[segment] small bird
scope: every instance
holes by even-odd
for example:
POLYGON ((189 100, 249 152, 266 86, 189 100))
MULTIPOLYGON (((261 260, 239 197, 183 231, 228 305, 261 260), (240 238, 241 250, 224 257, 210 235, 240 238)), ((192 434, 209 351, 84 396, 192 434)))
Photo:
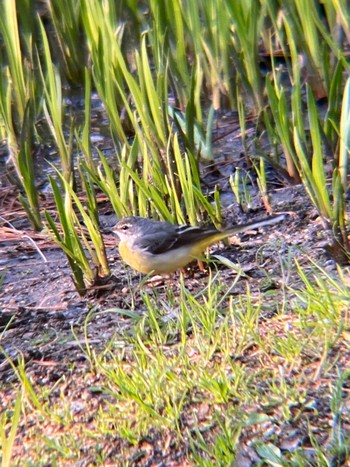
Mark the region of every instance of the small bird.
POLYGON ((173 224, 163 221, 158 221, 136 216, 125 217, 118 222, 113 229, 120 239, 119 248, 120 255, 125 262, 134 269, 142 273, 165 274, 171 273, 185 266, 195 259, 198 259, 205 249, 212 244, 243 231, 277 223, 285 219, 286 213, 243 224, 234 226, 219 230, 213 226, 207 227, 197 227, 173 224))

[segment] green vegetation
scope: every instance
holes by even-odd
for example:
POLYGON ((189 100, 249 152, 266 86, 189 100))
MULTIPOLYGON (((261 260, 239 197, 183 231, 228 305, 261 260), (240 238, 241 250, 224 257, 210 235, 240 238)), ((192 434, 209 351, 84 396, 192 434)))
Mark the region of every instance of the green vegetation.
MULTIPOLYGON (((268 164, 289 184, 301 183, 320 216, 336 258, 348 263, 350 250, 345 200, 350 142, 350 66, 345 50, 350 41, 350 13, 346 0, 303 1, 263 0, 146 0, 140 3, 133 0, 49 0, 43 4, 29 0, 4 0, 0 22, 0 131, 5 136, 21 202, 34 229, 45 228, 66 254, 78 292, 82 294, 111 274, 100 229, 97 192, 106 195, 118 217, 133 214, 195 225, 205 220, 219 225, 222 218, 219 188, 208 194, 201 178, 201 167, 214 159, 212 135, 219 111, 237 111, 245 157, 256 174, 265 209, 272 212, 266 168, 268 164), (57 211, 56 218, 42 208, 35 175, 40 143, 50 138, 58 156, 52 175, 48 176, 57 211), (91 92, 96 91, 106 113, 115 158, 93 148, 90 138, 91 92), (65 98, 78 89, 85 99, 82 121, 68 112, 65 98), (255 123, 253 144, 247 144, 247 116, 255 123)), ((142 310, 117 308, 99 313, 117 313, 128 322, 127 330, 100 349, 91 348, 88 336, 89 321, 100 316, 93 311, 85 322, 85 343, 77 339, 89 365, 86 370, 94 385, 90 389, 106 397, 87 427, 75 421, 70 402, 62 392, 52 406, 49 399, 56 388, 42 387, 28 377, 24 361, 10 362, 22 387, 14 404, 6 408, 0 419, 2 463, 9 466, 16 433, 24 416, 68 429, 58 437, 31 434, 37 442, 31 455, 50 464, 77 462, 87 439, 94 447, 94 464, 104 465, 106 453, 98 449, 99 440, 108 437, 133 445, 149 433, 167 432, 175 446, 186 446, 188 459, 196 465, 232 465, 241 449, 240 440, 250 427, 292 425, 298 416, 310 421, 303 434, 312 448, 312 462, 316 465, 333 465, 328 452, 338 459, 346 458, 349 441, 341 435, 343 403, 341 392, 349 372, 336 369, 342 348, 341 339, 349 333, 348 284, 340 268, 335 279, 315 265, 310 275, 297 263, 300 287, 283 284, 281 296, 267 293, 253 299, 248 291, 238 299, 229 294, 236 283, 222 284, 218 275, 209 278, 202 291, 193 295, 182 281, 175 295, 168 287, 163 297, 140 290, 142 310), (327 453, 315 432, 316 403, 305 388, 314 361, 318 361, 330 397, 317 393, 333 417, 332 434, 327 453), (265 307, 277 310, 267 326, 264 320, 265 307), (292 323, 284 327, 285 310, 292 315, 292 323), (241 362, 254 357, 253 367, 241 362), (77 431, 67 434, 73 423, 77 431)), ((281 453, 271 427, 271 436, 261 436, 254 449, 267 465, 309 465, 304 447, 281 453)), ((229 179, 236 201, 245 207, 251 204, 246 175, 238 171, 229 179)), ((122 446, 117 461, 134 463, 124 460, 122 446)))
MULTIPOLYGON (((0 32, 2 38, 1 59, 4 77, 0 92, 1 121, 22 194, 20 198, 34 227, 39 230, 44 222, 36 188, 33 152, 43 133, 36 126, 39 118, 43 118, 43 127, 52 134, 61 162, 60 170, 68 185, 60 184, 66 210, 73 211, 75 203, 67 192, 82 185, 86 177, 109 196, 118 216, 135 213, 181 222, 199 223, 205 217, 217 223, 221 216, 217 205, 215 213, 202 190, 199 169, 200 161, 213 158, 211 138, 215 110, 226 108, 239 111, 245 155, 258 168, 264 165, 255 159, 257 153, 294 183, 302 182, 333 237, 335 246, 347 256, 349 250, 344 203, 347 161, 350 141, 348 91, 345 85, 349 69, 343 46, 349 35, 348 12, 344 2, 329 0, 321 4, 312 0, 304 7, 304 2, 246 1, 195 2, 175 0, 169 2, 149 1, 138 7, 137 2, 84 0, 73 3, 52 1, 36 15, 31 12, 33 2, 5 0, 0 32), (92 86, 96 89, 108 116, 119 168, 116 174, 104 155, 100 153, 101 165, 92 159, 88 133, 90 116, 89 95, 92 86), (82 132, 65 111, 62 88, 65 84, 86 86, 85 127, 82 132), (253 151, 245 144, 245 114, 255 115, 258 130, 253 151), (77 149, 73 142, 77 137, 85 161, 77 172, 73 163, 77 149), (259 139, 266 131, 272 151, 262 150, 259 139), (325 150, 332 162, 332 171, 325 172, 323 156, 325 150), (269 62, 271 70, 263 77, 261 61, 269 62), (317 103, 317 99, 325 99, 328 105, 326 114, 317 103), (276 66, 277 55, 283 56, 284 66, 276 66), (170 95, 174 98, 178 108, 174 107, 170 95)), ((74 265, 75 281, 82 288, 81 275, 91 285, 91 267, 85 261, 74 265)), ((260 173, 259 182, 266 208, 270 209, 267 190, 260 173)), ((94 252, 101 247, 92 240, 94 252)), ((237 199, 242 198, 234 187, 237 199)))
MULTIPOLYGON (((182 279, 175 290, 169 288, 165 293, 143 289, 139 292, 129 291, 132 301, 140 294, 137 310, 116 308, 88 314, 83 327, 73 325, 72 332, 86 360, 72 365, 61 379, 49 386, 28 375, 22 358, 11 364, 20 384, 20 391, 14 411, 9 406, 1 419, 0 431, 3 437, 3 459, 8 458, 21 411, 28 424, 27 433, 32 439, 31 451, 25 465, 30 465, 29 459, 60 463, 77 462, 84 451, 99 465, 111 460, 108 449, 97 448, 109 440, 120 446, 114 453, 113 462, 131 464, 130 450, 142 459, 146 454, 138 444, 140 440, 159 434, 169 439, 173 448, 195 465, 229 465, 244 448, 241 439, 252 439, 254 448, 262 460, 270 465, 327 465, 331 458, 342 459, 349 455, 349 435, 342 434, 342 426, 350 415, 343 397, 350 371, 339 369, 341 353, 345 351, 349 327, 349 288, 341 271, 335 278, 315 265, 306 273, 298 264, 300 287, 294 290, 285 283, 280 291, 251 296, 248 284, 245 295, 233 296, 239 276, 229 284, 221 280, 219 272, 211 275, 202 290, 193 295, 182 279), (117 315, 123 324, 102 347, 90 335, 90 328, 94 322, 105 318, 110 314, 117 315), (278 446, 278 432, 285 429, 290 433, 293 448, 281 450, 278 446), (331 435, 327 445, 322 445, 323 424, 331 421, 333 426, 326 429, 331 435), (73 393, 76 384, 85 393, 77 400, 73 393), (41 420, 42 427, 29 428, 32 420, 41 420), (5 437, 6 427, 11 416, 11 432, 5 437), (309 439, 308 448, 304 446, 304 439, 309 439), (51 435, 45 434, 49 426, 51 435)), ((288 276, 295 267, 292 262, 283 265, 284 275, 288 276)))

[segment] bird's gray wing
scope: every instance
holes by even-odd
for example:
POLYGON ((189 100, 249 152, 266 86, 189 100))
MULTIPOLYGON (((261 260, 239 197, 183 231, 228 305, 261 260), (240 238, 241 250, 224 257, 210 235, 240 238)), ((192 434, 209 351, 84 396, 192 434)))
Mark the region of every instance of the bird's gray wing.
POLYGON ((168 229, 164 230, 163 229, 158 232, 146 235, 142 240, 139 240, 139 246, 143 249, 154 254, 159 254, 167 252, 186 245, 190 245, 217 231, 215 227, 210 228, 206 227, 205 228, 188 226, 184 225, 172 230, 168 229))
POLYGON ((163 230, 158 232, 153 232, 152 234, 144 235, 143 238, 138 240, 138 246, 142 249, 152 254, 160 254, 168 251, 171 249, 178 239, 179 235, 176 231, 172 232, 168 232, 165 234, 163 230))

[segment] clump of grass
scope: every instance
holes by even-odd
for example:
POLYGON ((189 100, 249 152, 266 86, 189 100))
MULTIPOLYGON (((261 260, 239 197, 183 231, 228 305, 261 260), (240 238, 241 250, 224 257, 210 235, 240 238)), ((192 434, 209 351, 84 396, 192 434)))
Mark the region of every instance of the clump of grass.
MULTIPOLYGON (((242 135, 245 134, 245 111, 254 112, 259 127, 265 127, 272 146, 283 150, 283 156, 258 153, 265 161, 253 160, 266 207, 270 209, 264 164, 266 159, 292 183, 302 182, 334 238, 338 251, 344 250, 346 260, 348 250, 345 208, 346 174, 348 147, 348 84, 345 88, 341 114, 339 104, 349 66, 342 50, 341 33, 347 37, 346 11, 330 0, 325 3, 324 12, 312 1, 303 13, 302 2, 296 1, 283 8, 268 0, 261 3, 239 1, 234 4, 221 0, 212 5, 202 1, 195 5, 177 0, 163 10, 158 2, 149 1, 147 13, 132 2, 122 2, 116 7, 113 3, 89 0, 73 5, 48 3, 47 19, 55 29, 65 68, 53 63, 54 38, 50 44, 43 22, 37 18, 22 18, 22 10, 13 2, 5 1, 5 14, 0 24, 3 37, 8 80, 0 88, 0 107, 10 149, 25 195, 21 199, 36 229, 41 227, 40 208, 36 191, 32 153, 35 135, 34 126, 42 93, 44 117, 53 136, 61 159, 61 170, 66 181, 81 177, 73 167, 73 136, 80 132, 71 131, 67 138, 64 128, 64 108, 62 96, 63 75, 77 81, 77 72, 88 63, 91 69, 85 72, 86 101, 93 85, 104 104, 110 123, 118 161, 117 174, 110 166, 106 157, 100 152, 101 167, 95 167, 88 138, 90 111, 86 102, 85 127, 80 147, 84 154, 84 171, 99 188, 108 194, 118 216, 132 213, 157 217, 172 221, 196 223, 207 218, 215 222, 221 217, 218 191, 215 192, 215 208, 211 206, 202 188, 199 167, 200 160, 213 158, 212 135, 215 112, 226 98, 231 109, 238 109, 242 135), (330 149, 335 168, 331 174, 326 173, 322 159, 323 143, 330 149), (259 62, 263 56, 271 58, 271 69, 265 79, 259 62), (316 103, 319 96, 328 100, 327 114, 323 117, 316 103), (275 54, 282 50, 284 72, 277 71, 275 54), (323 190, 329 174, 332 179, 332 190, 323 190), (87 55, 78 53, 82 36, 87 55), (41 79, 36 82, 33 69, 39 69, 41 79), (180 108, 170 104, 171 92, 180 108), (136 27, 132 34, 125 18, 136 27), (203 99, 207 93, 211 96, 211 105, 203 99), (131 37, 133 46, 126 47, 126 40, 131 37), (300 57, 304 57, 304 67, 300 68, 300 57), (22 26, 18 29, 16 12, 22 26), (309 109, 306 123, 304 108, 309 109), (25 68, 26 58, 32 66, 25 68), (21 48, 20 31, 24 40, 21 48), (34 39, 38 52, 34 53, 34 39)), ((246 158, 251 156, 243 135, 246 158)), ((238 182, 232 180, 237 195, 238 182)), ((249 201, 249 192, 243 195, 249 201)))
POLYGON ((45 212, 46 219, 53 238, 56 242, 63 250, 67 257, 74 276, 74 283, 79 293, 83 295, 88 288, 109 275, 109 269, 104 245, 99 225, 96 201, 91 180, 88 176, 83 175, 84 184, 87 197, 87 211, 72 188, 70 183, 65 180, 59 173, 64 190, 63 195, 56 181, 50 176, 50 180, 53 191, 56 204, 62 232, 58 228, 49 213, 45 212), (78 209, 80 215, 88 232, 89 239, 84 231, 83 226, 76 213, 74 207, 78 209), (87 255, 86 250, 88 251, 95 267, 96 271, 92 266, 87 255))
MULTIPOLYGON (((132 446, 153 433, 168 433, 174 443, 184 443, 188 460, 197 463, 199 459, 224 464, 237 458, 243 448, 242 440, 248 440, 256 456, 265 461, 308 462, 305 439, 311 439, 314 462, 334 456, 341 458, 347 453, 347 439, 341 435, 341 426, 348 416, 342 395, 348 374, 340 359, 349 325, 348 307, 349 291, 342 270, 335 278, 318 266, 303 268, 297 263, 300 280, 298 290, 290 287, 282 305, 279 293, 254 295, 247 290, 246 296, 234 297, 235 279, 229 286, 220 279, 220 273, 212 274, 205 285, 195 293, 187 289, 185 280, 180 280, 177 291, 171 286, 163 293, 147 289, 141 290, 137 309, 114 309, 90 312, 82 329, 74 326, 73 333, 88 365, 83 376, 93 383, 88 392, 101 401, 100 408, 88 413, 90 422, 87 427, 83 417, 80 422, 70 408, 78 401, 69 399, 61 388, 70 384, 70 375, 43 389, 29 376, 21 359, 13 368, 22 386, 22 399, 26 401, 26 414, 32 420, 44 420, 54 426, 78 429, 80 434, 78 443, 60 431, 52 437, 36 435, 40 442, 32 451, 39 453, 44 445, 46 458, 74 462, 82 453, 81 448, 90 440, 112 438, 127 441, 132 446), (90 336, 90 325, 107 313, 117 315, 126 323, 99 350, 90 336), (280 446, 291 424, 300 438, 294 450, 286 451, 280 446), (329 423, 320 427, 312 422, 324 417, 329 423), (321 443, 327 433, 332 445, 321 443), (271 315, 276 308, 281 311, 271 315)), ((107 462, 108 454, 102 442, 100 454, 107 462)), ((128 454, 126 449, 119 459, 126 461, 128 454)))
POLYGON ((65 0, 59 3, 51 0, 47 2, 49 10, 49 15, 55 30, 55 39, 57 37, 58 49, 55 50, 56 41, 52 43, 52 48, 55 52, 55 58, 59 57, 59 60, 62 65, 60 68, 71 84, 72 83, 81 84, 81 79, 85 65, 85 61, 87 54, 84 50, 81 11, 81 1, 73 2, 65 0))
POLYGON ((71 137, 67 144, 65 137, 63 124, 64 114, 64 110, 62 94, 62 87, 60 74, 56 66, 53 64, 48 39, 43 25, 40 21, 40 29, 42 36, 45 67, 40 66, 40 70, 44 91, 44 101, 43 105, 46 121, 57 146, 61 162, 61 171, 64 178, 67 182, 72 182, 73 178, 72 168, 72 150, 71 137))
POLYGON ((23 3, 23 16, 19 25, 16 13, 16 3, 10 0, 6 0, 3 5, 3 13, 0 20, 0 33, 3 39, 3 48, 1 52, 1 63, 3 76, 0 87, 0 112, 2 124, 5 129, 9 154, 16 171, 17 182, 22 192, 20 200, 35 230, 40 230, 42 226, 37 189, 35 183, 35 171, 33 157, 34 142, 33 138, 34 132, 34 123, 37 113, 36 109, 37 101, 41 94, 41 90, 36 81, 34 70, 35 64, 33 42, 33 23, 29 18, 28 6, 23 3), (27 54, 27 64, 24 59, 27 54))
POLYGON ((309 119, 312 147, 312 160, 310 164, 306 148, 306 144, 305 133, 300 133, 297 127, 295 128, 294 135, 297 153, 300 166, 300 171, 304 184, 311 199, 318 210, 324 222, 325 227, 329 229, 333 236, 334 255, 338 261, 347 261, 350 249, 348 239, 346 225, 345 196, 347 185, 347 177, 348 155, 350 144, 349 134, 348 130, 349 116, 350 80, 348 80, 344 89, 341 118, 339 125, 339 137, 341 142, 338 155, 336 155, 337 166, 333 170, 332 178, 333 200, 331 200, 329 193, 325 188, 327 183, 326 179, 327 175, 325 171, 323 162, 322 135, 320 124, 313 95, 308 88, 308 103, 309 119))
MULTIPOLYGON (((347 259, 349 250, 345 206, 349 144, 349 66, 344 55, 342 34, 349 38, 349 14, 344 5, 334 0, 323 1, 324 15, 316 2, 291 2, 281 5, 271 1, 163 2, 149 0, 143 12, 134 2, 86 0, 80 3, 50 2, 50 13, 65 60, 65 72, 56 65, 43 23, 29 13, 28 1, 5 1, 1 21, 3 76, 0 87, 0 113, 9 149, 25 194, 22 201, 36 229, 41 227, 32 153, 40 99, 43 95, 44 116, 61 156, 61 173, 50 179, 60 222, 46 214, 47 223, 54 237, 69 259, 77 289, 82 293, 99 278, 107 277, 109 272, 99 227, 95 192, 97 188, 107 194, 118 217, 132 213, 195 224, 207 216, 214 222, 221 216, 218 190, 212 207, 202 189, 198 159, 213 157, 211 137, 215 110, 228 103, 231 110, 238 107, 241 129, 245 135, 245 111, 253 111, 267 133, 276 155, 261 154, 264 159, 256 163, 261 193, 266 195, 268 189, 264 164, 266 160, 297 184, 300 180, 347 259), (62 91, 63 73, 75 81, 86 62, 77 33, 82 28, 91 69, 85 72, 85 122, 79 147, 85 159, 73 166, 72 143, 78 131, 65 135, 62 91), (89 133, 90 109, 89 96, 94 85, 106 109, 117 154, 118 169, 113 169, 106 156, 99 151, 99 164, 93 161, 89 133), (133 46, 125 48, 128 27, 123 12, 126 6, 135 30, 133 46), (259 64, 260 52, 271 57, 271 70, 264 80, 259 64), (72 178, 78 178, 87 198, 85 206, 77 196, 72 178), (331 172, 326 171, 323 158, 325 147, 330 154, 331 172), (276 52, 282 50, 284 73, 277 69, 276 52), (323 116, 317 98, 327 99, 327 111, 323 116), (38 27, 38 54, 33 53, 33 36, 38 27), (179 109, 170 103, 171 92, 179 109), (68 9, 73 12, 63 24, 68 9), (40 68, 40 80, 33 73, 40 68)), ((21 396, 34 420, 47 420, 60 428, 60 435, 51 438, 41 434, 38 421, 33 463, 43 456, 50 463, 80 462, 86 442, 93 440, 97 462, 108 463, 108 455, 95 440, 118 439, 135 445, 148 434, 169 432, 177 444, 184 443, 190 463, 230 465, 237 459, 242 441, 248 440, 260 462, 308 464, 304 440, 310 439, 314 464, 331 463, 330 451, 336 460, 348 455, 348 437, 342 434, 343 421, 350 417, 341 395, 349 372, 340 366, 349 327, 348 311, 349 291, 341 268, 336 279, 317 267, 309 274, 298 265, 300 288, 284 287, 282 293, 253 295, 248 288, 238 299, 233 293, 236 281, 221 283, 219 274, 210 275, 204 288, 194 293, 181 279, 176 293, 169 287, 164 294, 142 290, 138 309, 113 310, 129 324, 100 351, 89 338, 89 321, 84 325, 82 346, 93 383, 88 396, 102 394, 100 408, 88 416, 94 422, 88 426, 76 420, 64 390, 55 398, 62 381, 44 389, 29 377, 22 360, 12 367, 21 385, 21 396), (301 427, 300 443, 294 451, 283 452, 277 431, 296 424, 301 427), (328 423, 321 430, 313 420, 319 420, 321 410, 328 423), (73 425, 80 435, 62 434, 62 425, 68 433, 73 425), (321 443, 327 435, 331 444, 321 443), (320 390, 314 395, 316 381, 320 390)), ((10 463, 22 400, 17 396, 12 417, 5 413, 0 422, 3 461, 10 463)), ((232 183, 238 201, 250 201, 247 189, 241 196, 238 177, 232 183)), ((243 138, 246 157, 250 156, 248 146, 243 138)))

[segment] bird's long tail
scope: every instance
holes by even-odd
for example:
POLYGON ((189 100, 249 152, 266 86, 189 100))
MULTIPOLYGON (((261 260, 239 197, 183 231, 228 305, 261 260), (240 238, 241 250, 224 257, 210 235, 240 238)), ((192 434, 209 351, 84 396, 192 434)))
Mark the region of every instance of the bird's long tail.
POLYGON ((287 216, 287 214, 279 214, 281 215, 272 216, 262 219, 254 221, 249 223, 237 225, 232 227, 229 227, 223 230, 223 234, 224 232, 226 237, 248 230, 253 229, 255 229, 261 227, 278 223, 284 220, 287 216))

